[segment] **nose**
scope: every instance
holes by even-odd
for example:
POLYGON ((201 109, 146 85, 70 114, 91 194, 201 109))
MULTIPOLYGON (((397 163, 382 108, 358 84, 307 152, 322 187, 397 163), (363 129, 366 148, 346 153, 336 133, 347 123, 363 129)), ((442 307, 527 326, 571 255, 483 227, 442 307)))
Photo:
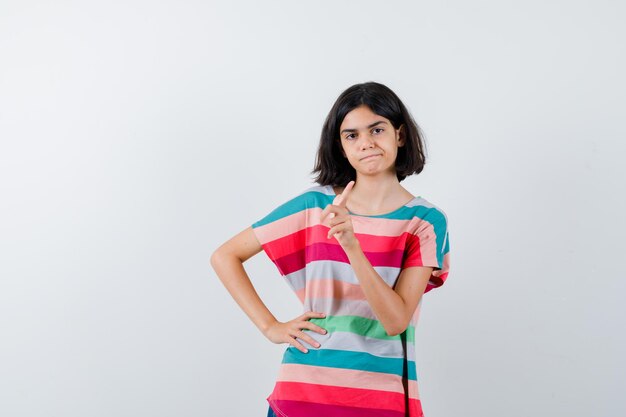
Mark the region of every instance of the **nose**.
POLYGON ((373 147, 374 143, 374 140, 372 136, 370 135, 363 135, 364 140, 361 143, 361 149, 365 149, 373 147))

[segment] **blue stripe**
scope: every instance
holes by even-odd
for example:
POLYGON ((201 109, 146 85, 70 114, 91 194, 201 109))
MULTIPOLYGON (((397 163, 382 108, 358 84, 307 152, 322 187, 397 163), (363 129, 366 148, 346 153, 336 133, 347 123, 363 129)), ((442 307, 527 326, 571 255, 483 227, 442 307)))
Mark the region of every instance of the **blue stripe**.
MULTIPOLYGON (((261 219, 252 224, 253 228, 259 227, 288 216, 310 208, 319 208, 324 209, 328 204, 332 204, 335 197, 334 195, 329 195, 319 191, 306 191, 301 194, 280 205, 271 212, 261 219)), ((361 217, 394 219, 399 220, 409 220, 414 217, 423 218, 429 217, 428 221, 434 225, 437 236, 438 247, 443 246, 443 234, 440 229, 445 229, 446 221, 445 216, 437 209, 421 205, 414 206, 405 206, 391 213, 379 215, 370 215, 361 217)))
MULTIPOLYGON (((403 366, 404 358, 391 358, 379 357, 368 353, 351 351, 324 349, 310 349, 307 354, 292 346, 289 346, 284 353, 282 363, 288 363, 357 370, 384 373, 404 376, 403 366)), ((417 380, 415 361, 407 361, 408 380, 417 380)))

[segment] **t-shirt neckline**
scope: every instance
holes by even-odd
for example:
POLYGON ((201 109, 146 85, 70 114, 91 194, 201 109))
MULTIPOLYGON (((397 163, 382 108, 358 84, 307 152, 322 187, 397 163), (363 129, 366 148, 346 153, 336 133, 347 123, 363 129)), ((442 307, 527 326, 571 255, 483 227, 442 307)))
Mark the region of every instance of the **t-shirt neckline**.
MULTIPOLYGON (((354 213, 348 209, 349 214, 356 216, 370 218, 383 218, 391 216, 396 213, 409 206, 409 204, 418 199, 422 196, 415 196, 410 200, 403 205, 394 210, 390 212, 381 214, 373 215, 369 215, 354 213)), ((333 185, 328 185, 329 188, 333 196, 337 196, 336 191, 335 193, 333 185)))

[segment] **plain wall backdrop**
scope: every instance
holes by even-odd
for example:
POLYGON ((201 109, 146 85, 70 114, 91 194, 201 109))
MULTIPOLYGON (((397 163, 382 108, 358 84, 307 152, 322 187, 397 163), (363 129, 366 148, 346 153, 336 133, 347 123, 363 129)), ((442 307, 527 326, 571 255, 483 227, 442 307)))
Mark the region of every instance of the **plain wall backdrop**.
MULTIPOLYGON (((623 253, 626 168, 624 3, 616 1, 387 1, 202 1, 44 2, 7 0, 0 5, 0 413, 10 417, 208 416, 263 417, 285 345, 269 343, 235 303, 208 264, 210 255, 219 245, 307 187, 323 122, 338 94, 352 84, 372 80, 388 85, 401 97, 426 135, 428 162, 422 174, 404 180, 402 186, 441 207, 449 217, 451 268, 447 283, 425 295, 417 333, 417 367, 420 392, 426 417, 625 416, 625 273, 623 253)), ((301 305, 263 252, 243 264, 259 294, 280 321, 301 315, 301 305)))

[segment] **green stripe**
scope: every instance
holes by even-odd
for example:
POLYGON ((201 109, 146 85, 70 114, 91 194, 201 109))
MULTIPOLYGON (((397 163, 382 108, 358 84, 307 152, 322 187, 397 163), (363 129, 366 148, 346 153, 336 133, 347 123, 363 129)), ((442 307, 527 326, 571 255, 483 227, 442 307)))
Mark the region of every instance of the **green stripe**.
POLYGON ((307 354, 292 346, 286 349, 283 358, 282 363, 290 363, 326 367, 376 372, 399 375, 411 380, 417 380, 415 361, 407 361, 407 376, 404 375, 404 358, 392 358, 380 357, 364 352, 347 351, 327 349, 310 349, 307 354))
MULTIPOLYGON (((325 318, 311 318, 310 321, 327 330, 329 333, 339 331, 352 333, 372 338, 388 340, 401 340, 401 334, 392 336, 388 335, 381 323, 377 320, 356 316, 347 316, 328 316, 325 318)), ((414 342, 415 331, 414 326, 409 325, 405 331, 407 342, 414 342)))

